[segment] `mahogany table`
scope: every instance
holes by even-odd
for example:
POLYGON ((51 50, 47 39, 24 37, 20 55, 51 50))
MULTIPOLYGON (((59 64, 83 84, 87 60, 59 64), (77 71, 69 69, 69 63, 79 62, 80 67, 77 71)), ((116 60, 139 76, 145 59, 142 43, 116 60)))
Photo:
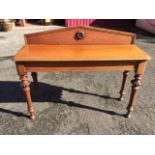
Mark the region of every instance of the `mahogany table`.
POLYGON ((90 27, 75 27, 71 28, 65 28, 43 32, 25 35, 25 44, 23 48, 14 56, 14 60, 16 64, 18 74, 20 75, 21 85, 25 93, 28 107, 30 114, 30 118, 33 119, 35 118, 35 114, 32 103, 31 99, 30 88, 30 83, 27 76, 27 72, 31 72, 34 82, 36 90, 36 93, 38 93, 38 87, 37 72, 64 71, 104 71, 112 71, 110 70, 119 71, 123 71, 123 79, 121 88, 120 93, 120 100, 123 100, 124 91, 127 78, 129 71, 134 71, 135 73, 134 79, 132 81, 131 94, 129 103, 127 107, 127 112, 126 116, 129 118, 133 109, 137 92, 141 83, 141 77, 145 70, 147 62, 150 58, 148 55, 134 44, 135 34, 131 33, 124 32, 105 29, 94 28, 90 27))

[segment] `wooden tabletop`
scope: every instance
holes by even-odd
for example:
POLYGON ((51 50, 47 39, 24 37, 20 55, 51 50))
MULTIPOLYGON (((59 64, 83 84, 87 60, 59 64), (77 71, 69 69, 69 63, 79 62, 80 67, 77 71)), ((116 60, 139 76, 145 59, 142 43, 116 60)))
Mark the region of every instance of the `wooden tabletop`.
POLYGON ((17 62, 24 61, 116 61, 121 60, 125 61, 130 60, 149 60, 150 56, 142 50, 135 45, 36 45, 32 44, 34 45, 26 45, 14 56, 14 60, 17 62))

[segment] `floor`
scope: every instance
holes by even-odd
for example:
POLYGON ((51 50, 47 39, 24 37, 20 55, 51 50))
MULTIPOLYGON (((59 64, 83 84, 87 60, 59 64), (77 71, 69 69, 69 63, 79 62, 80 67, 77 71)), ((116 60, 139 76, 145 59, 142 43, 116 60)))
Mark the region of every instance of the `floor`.
MULTIPOLYGON (((39 26, 41 27, 25 28, 18 28, 10 32, 0 32, 0 134, 92 134, 98 135, 109 134, 155 134, 155 68, 154 70, 155 62, 155 36, 131 27, 123 29, 127 31, 132 31, 137 33, 136 44, 148 53, 153 58, 149 62, 145 73, 142 80, 142 84, 137 100, 135 110, 130 119, 126 119, 124 116, 128 102, 130 93, 130 81, 133 77, 133 73, 130 74, 126 89, 126 94, 123 101, 118 101, 119 93, 122 77, 122 72, 66 72, 44 73, 39 73, 39 77, 41 93, 41 98, 39 102, 35 99, 35 96, 33 86, 33 81, 31 84, 32 98, 35 110, 36 110, 36 119, 33 121, 28 118, 27 108, 23 92, 21 91, 19 78, 17 75, 15 64, 12 60, 12 56, 19 50, 24 43, 23 34, 47 30, 50 29, 61 28, 56 26, 39 26)), ((32 81, 30 74, 28 78, 32 81)))

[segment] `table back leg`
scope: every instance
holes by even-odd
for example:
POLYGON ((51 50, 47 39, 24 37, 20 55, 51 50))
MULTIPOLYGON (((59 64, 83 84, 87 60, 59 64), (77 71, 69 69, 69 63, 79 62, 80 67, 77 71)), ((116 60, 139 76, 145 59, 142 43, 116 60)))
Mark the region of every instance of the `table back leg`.
POLYGON ((129 71, 124 71, 123 73, 123 77, 122 84, 120 92, 120 96, 119 100, 122 101, 123 99, 123 97, 125 93, 125 87, 126 83, 129 73, 129 71))
POLYGON ((37 100, 38 98, 39 100, 40 96, 39 83, 38 82, 37 73, 36 72, 32 72, 31 75, 33 79, 34 85, 36 96, 37 100))

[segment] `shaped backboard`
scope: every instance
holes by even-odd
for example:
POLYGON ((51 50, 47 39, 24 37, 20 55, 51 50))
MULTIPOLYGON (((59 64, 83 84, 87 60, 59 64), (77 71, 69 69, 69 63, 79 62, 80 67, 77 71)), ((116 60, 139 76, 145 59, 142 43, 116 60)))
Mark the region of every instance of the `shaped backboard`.
POLYGON ((25 40, 27 44, 41 44, 60 45, 58 44, 65 45, 71 45, 69 44, 76 45, 86 45, 113 44, 131 44, 134 42, 135 34, 131 33, 113 30, 101 28, 87 27, 79 26, 81 27, 64 28, 53 30, 41 32, 30 34, 26 34, 25 36, 25 40))

